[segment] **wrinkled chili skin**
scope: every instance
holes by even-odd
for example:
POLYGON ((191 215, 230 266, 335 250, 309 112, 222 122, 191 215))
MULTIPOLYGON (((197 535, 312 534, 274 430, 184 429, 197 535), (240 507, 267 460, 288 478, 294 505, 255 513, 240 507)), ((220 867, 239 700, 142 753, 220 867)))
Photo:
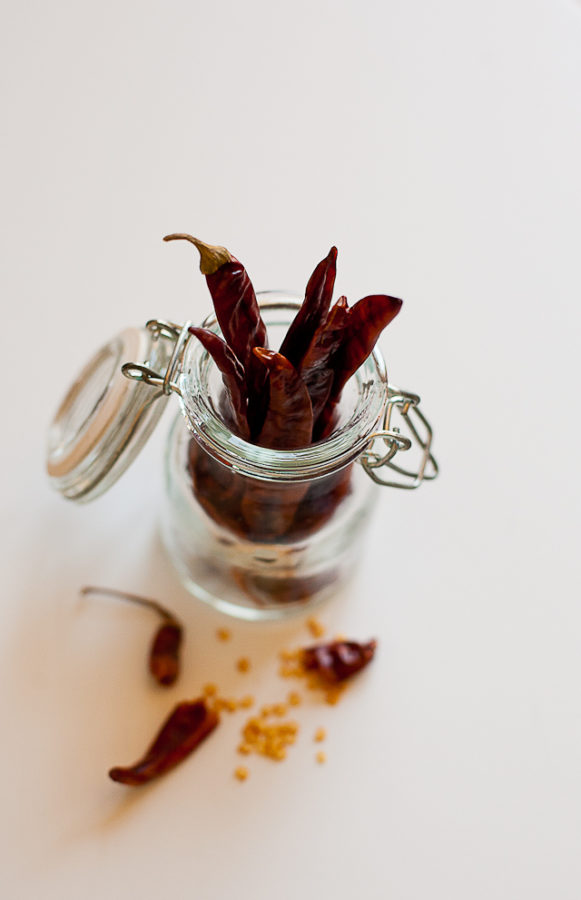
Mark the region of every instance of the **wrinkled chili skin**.
POLYGON ((267 374, 252 352, 254 347, 268 347, 267 331, 261 316, 254 289, 244 266, 233 257, 230 262, 225 263, 215 272, 205 276, 212 298, 217 319, 226 342, 244 368, 247 389, 248 407, 247 414, 251 437, 255 435, 261 426, 266 402, 265 392, 266 388, 267 374))
POLYGON ((180 666, 179 654, 183 635, 182 627, 176 622, 167 622, 160 626, 154 637, 149 656, 149 669, 151 674, 161 686, 172 686, 178 678, 180 666))
POLYGON ((366 643, 360 643, 353 641, 337 641, 313 646, 303 650, 302 661, 305 669, 316 672, 323 680, 329 683, 339 683, 351 677, 370 663, 373 658, 377 643, 374 639, 366 643))
POLYGON ((330 306, 335 282, 336 272, 337 248, 332 247, 327 257, 317 265, 309 280, 306 288, 304 300, 289 328, 280 348, 280 353, 286 357, 295 368, 299 369, 303 359, 308 350, 315 333, 325 319, 330 306))
POLYGON ((281 354, 261 347, 256 347, 253 352, 255 357, 264 365, 269 374, 269 398, 263 425, 257 439, 257 444, 273 449, 296 449, 307 446, 311 442, 313 423, 313 414, 311 401, 306 387, 293 365, 281 354))
POLYGON ((335 304, 317 330, 306 353, 301 362, 300 373, 309 393, 313 409, 314 430, 318 419, 330 396, 334 381, 335 373, 333 365, 334 356, 343 342, 348 321, 348 308, 347 299, 343 296, 335 304))
POLYGON ((207 707, 203 698, 194 701, 181 703, 172 711, 143 757, 133 765, 128 767, 114 767, 109 772, 109 777, 116 782, 131 786, 138 786, 148 783, 171 770, 190 754, 214 729, 219 721, 217 714, 207 707))

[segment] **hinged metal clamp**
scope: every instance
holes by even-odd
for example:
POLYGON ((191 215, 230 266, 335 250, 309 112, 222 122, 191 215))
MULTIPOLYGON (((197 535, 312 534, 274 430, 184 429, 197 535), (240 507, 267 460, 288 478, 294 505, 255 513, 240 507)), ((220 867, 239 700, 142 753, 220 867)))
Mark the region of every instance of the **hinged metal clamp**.
POLYGON ((415 489, 425 480, 432 480, 438 475, 438 466, 431 452, 432 428, 419 408, 420 396, 401 390, 392 385, 388 389, 388 400, 381 430, 374 432, 370 437, 368 445, 359 458, 363 467, 372 480, 383 486, 405 489, 415 489), (410 471, 394 463, 393 460, 397 452, 410 450, 415 445, 420 448, 422 454, 420 464, 417 471, 410 471), (400 428, 392 424, 393 413, 396 408, 412 437, 407 437, 400 432, 400 428), (382 467, 388 468, 403 477, 399 481, 388 480, 377 473, 382 467), (372 449, 377 440, 384 444, 383 452, 377 452, 372 449), (424 436, 420 434, 414 423, 414 419, 420 423, 424 436))
POLYGON ((165 396, 175 391, 181 398, 181 390, 178 384, 173 379, 179 367, 186 344, 190 337, 189 328, 192 323, 188 321, 182 326, 167 321, 152 319, 147 322, 146 326, 156 339, 162 338, 174 341, 174 348, 165 373, 163 375, 142 364, 130 362, 123 364, 122 371, 126 378, 161 387, 165 396))

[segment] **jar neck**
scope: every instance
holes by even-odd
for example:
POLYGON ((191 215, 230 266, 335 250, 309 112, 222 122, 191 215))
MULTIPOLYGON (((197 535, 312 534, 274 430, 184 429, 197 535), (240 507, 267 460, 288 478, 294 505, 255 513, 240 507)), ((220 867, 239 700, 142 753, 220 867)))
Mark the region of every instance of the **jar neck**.
MULTIPOLYGON (((182 410, 189 428, 203 448, 216 459, 247 477, 276 482, 294 482, 307 481, 328 475, 350 464, 359 457, 382 418, 387 398, 387 372, 381 355, 376 349, 346 385, 338 409, 338 423, 334 432, 326 439, 306 447, 294 450, 276 450, 259 446, 243 440, 229 429, 218 413, 221 377, 211 358, 195 339, 191 339, 185 350, 179 381, 182 410)), ((262 316, 268 329, 270 346, 277 347, 282 333, 289 325, 301 304, 301 299, 294 295, 278 292, 262 292, 257 294, 262 316)), ((209 316, 202 324, 220 334, 215 316, 209 316)))

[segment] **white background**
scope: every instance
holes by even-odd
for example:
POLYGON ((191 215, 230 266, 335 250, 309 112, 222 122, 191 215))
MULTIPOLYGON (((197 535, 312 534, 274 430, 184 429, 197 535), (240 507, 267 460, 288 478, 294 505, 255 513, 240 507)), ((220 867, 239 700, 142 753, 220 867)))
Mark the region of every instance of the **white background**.
POLYGON ((369 897, 396 900, 571 900, 580 896, 581 778, 578 427, 581 8, 575 0, 308 2, 29 2, 3 5, 0 63, 2 74, 2 512, 0 888, 6 898, 196 897, 202 900, 369 897), (228 719, 196 755, 162 782, 133 792, 107 780, 107 768, 136 759, 171 706, 210 679, 235 695, 251 689, 262 702, 280 699, 286 687, 276 676, 276 651, 309 639, 302 619, 283 626, 235 624, 231 644, 218 644, 214 629, 227 621, 186 596, 168 566, 157 539, 163 441, 170 414, 130 472, 108 495, 86 508, 67 504, 51 491, 43 472, 46 427, 61 395, 86 357, 120 328, 154 317, 201 319, 210 299, 189 247, 161 244, 162 234, 182 229, 229 248, 245 263, 257 287, 301 288, 332 242, 339 247, 338 289, 351 299, 382 290, 405 298, 403 311, 381 342, 394 381, 419 393, 434 427, 442 478, 414 493, 384 491, 355 586, 321 611, 329 632, 380 638, 379 657, 335 709, 310 702, 298 710, 301 738, 283 765, 252 758, 248 783, 233 780, 240 717, 228 719), (146 613, 108 600, 79 600, 78 587, 87 582, 125 587, 165 599, 188 624, 184 676, 170 693, 154 689, 143 670, 153 623, 146 613), (327 727, 326 766, 314 762, 313 730, 327 727), (244 651, 253 660, 252 674, 239 676, 233 662, 244 651))

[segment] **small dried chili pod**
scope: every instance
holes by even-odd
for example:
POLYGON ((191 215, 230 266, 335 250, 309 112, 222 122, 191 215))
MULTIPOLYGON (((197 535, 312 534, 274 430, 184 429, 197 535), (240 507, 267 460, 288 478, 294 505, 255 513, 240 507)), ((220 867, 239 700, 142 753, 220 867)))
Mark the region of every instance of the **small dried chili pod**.
POLYGON ((148 660, 149 671, 158 683, 163 686, 170 686, 175 683, 179 674, 180 661, 179 656, 183 634, 183 630, 181 624, 173 614, 156 601, 151 599, 109 588, 86 586, 81 589, 82 595, 97 594, 113 597, 143 606, 157 613, 163 620, 155 634, 151 645, 148 660))
POLYGON ((370 663, 373 658, 377 643, 374 639, 366 643, 361 643, 353 641, 335 641, 310 647, 303 650, 302 662, 305 669, 315 671, 325 682, 336 683, 346 680, 370 663))
POLYGON ((179 233, 165 236, 164 241, 185 240, 195 245, 200 254, 200 269, 205 276, 212 297, 217 319, 226 342, 243 366, 247 385, 248 414, 251 430, 254 434, 259 426, 265 402, 264 391, 266 379, 264 371, 251 353, 254 346, 268 347, 267 333, 260 311, 253 286, 244 267, 226 248, 209 245, 188 234, 179 233))
POLYGON ((188 331, 199 340, 213 359, 216 365, 222 374, 222 378, 239 434, 245 440, 249 437, 249 431, 247 417, 247 391, 244 368, 234 353, 223 339, 210 330, 202 327, 191 326, 188 331))
POLYGON ((330 307, 336 274, 337 247, 332 247, 327 256, 316 267, 307 284, 304 300, 288 330, 279 351, 291 362, 295 368, 300 369, 302 361, 309 348, 316 331, 324 320, 330 307))
POLYGON ((170 686, 174 684, 179 674, 179 654, 182 637, 182 629, 180 625, 174 622, 169 622, 160 626, 154 637, 149 654, 149 669, 152 675, 161 686, 170 686))
POLYGON ((261 347, 255 347, 253 352, 269 372, 269 382, 270 394, 265 419, 257 441, 259 445, 275 449, 294 449, 306 446, 310 443, 313 423, 312 404, 306 387, 293 365, 281 354, 261 347))
POLYGON ((112 780, 130 786, 139 786, 147 783, 171 770, 190 754, 213 730, 219 722, 218 716, 215 711, 208 708, 202 698, 194 701, 181 703, 172 711, 143 757, 133 765, 128 767, 114 767, 108 773, 112 780))

